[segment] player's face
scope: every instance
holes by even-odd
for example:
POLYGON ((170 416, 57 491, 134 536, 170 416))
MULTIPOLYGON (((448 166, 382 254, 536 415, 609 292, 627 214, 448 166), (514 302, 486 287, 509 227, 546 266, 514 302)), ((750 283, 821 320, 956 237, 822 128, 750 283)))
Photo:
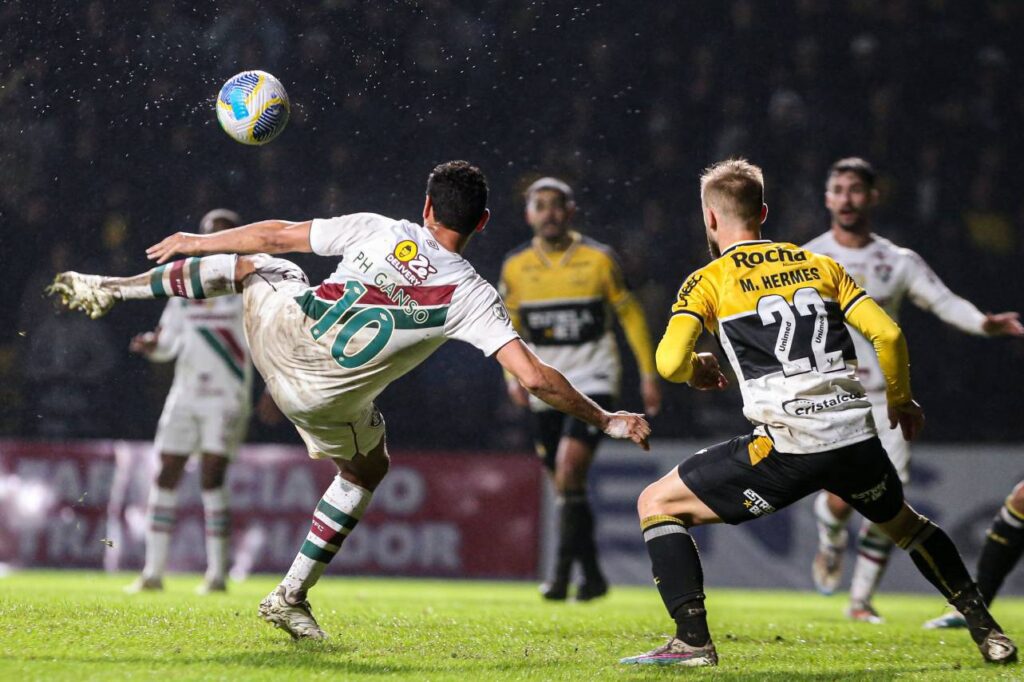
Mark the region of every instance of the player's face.
POLYGON ((849 231, 859 231, 866 228, 870 214, 875 202, 876 192, 868 186, 860 176, 853 172, 842 172, 831 175, 827 182, 825 198, 826 207, 831 215, 832 224, 849 231))
POLYGON ((574 209, 572 205, 567 203, 564 195, 560 191, 549 189, 535 191, 526 205, 526 219, 536 235, 545 240, 557 240, 566 235, 569 230, 574 209))

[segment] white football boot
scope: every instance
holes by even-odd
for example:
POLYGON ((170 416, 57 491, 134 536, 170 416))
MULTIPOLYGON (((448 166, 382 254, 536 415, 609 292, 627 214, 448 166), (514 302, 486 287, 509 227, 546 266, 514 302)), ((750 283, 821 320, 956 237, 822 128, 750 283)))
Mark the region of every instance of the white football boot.
POLYGON ((104 278, 98 275, 88 275, 69 271, 60 273, 56 276, 53 282, 46 290, 46 294, 59 296, 63 304, 70 310, 80 310, 91 318, 97 319, 108 313, 118 299, 112 290, 104 289, 101 285, 104 278))
POLYGON ((158 592, 164 589, 162 578, 158 577, 149 577, 144 575, 140 575, 130 584, 123 588, 125 593, 130 594, 136 594, 142 592, 158 592))
POLYGON ((313 615, 308 601, 303 601, 296 604, 291 604, 286 600, 284 586, 279 585, 265 598, 261 602, 258 609, 259 615, 266 621, 286 631, 295 639, 325 639, 329 636, 321 629, 313 615))

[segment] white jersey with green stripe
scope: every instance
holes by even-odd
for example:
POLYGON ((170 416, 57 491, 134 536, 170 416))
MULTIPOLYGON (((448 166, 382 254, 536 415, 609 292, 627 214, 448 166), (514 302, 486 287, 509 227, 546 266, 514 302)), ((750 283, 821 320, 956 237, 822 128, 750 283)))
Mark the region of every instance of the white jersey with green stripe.
POLYGON ((322 385, 321 396, 307 395, 301 402, 320 405, 340 400, 353 410, 372 401, 387 385, 419 364, 449 338, 468 342, 489 356, 517 336, 498 292, 461 255, 440 247, 427 227, 366 212, 327 219, 313 220, 310 231, 311 248, 317 255, 341 258, 336 271, 317 287, 311 288, 295 298, 309 324, 302 332, 323 349, 326 364, 304 387, 311 393, 311 384, 322 385))
POLYGON ((222 404, 223 409, 235 412, 248 410, 251 397, 252 365, 243 327, 243 307, 241 296, 226 296, 200 300, 173 298, 169 300, 160 319, 157 348, 149 357, 155 361, 175 360, 174 379, 167 403, 216 402, 222 404))

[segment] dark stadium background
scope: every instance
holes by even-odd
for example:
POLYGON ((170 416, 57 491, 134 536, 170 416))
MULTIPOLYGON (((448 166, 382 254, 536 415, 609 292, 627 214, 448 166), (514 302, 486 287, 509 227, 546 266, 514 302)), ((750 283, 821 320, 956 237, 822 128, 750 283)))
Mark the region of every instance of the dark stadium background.
MULTIPOLYGON (((456 1, 406 2, 46 2, 9 0, 0 5, 0 260, 5 301, 0 316, 0 435, 151 438, 172 369, 128 355, 129 337, 156 324, 161 303, 124 305, 100 322, 55 312, 41 288, 60 269, 123 274, 145 270, 144 248, 173 230, 194 230, 201 213, 218 205, 236 209, 246 218, 305 218, 368 210, 418 220, 426 175, 435 162, 466 157, 489 174, 494 219, 467 254, 484 276, 494 282, 504 253, 530 236, 522 219, 521 190, 540 174, 559 174, 577 189, 582 231, 615 247, 659 337, 681 278, 707 260, 695 181, 703 166, 729 155, 744 155, 767 170, 768 237, 800 243, 828 227, 822 199, 825 170, 838 155, 865 155, 881 170, 883 203, 877 214, 877 231, 919 251, 953 289, 988 311, 1022 308, 1024 241, 1022 3, 882 0, 561 3, 456 1), (292 97, 292 120, 282 136, 262 149, 231 142, 217 125, 212 102, 224 78, 255 67, 280 77, 292 97)), ((930 415, 925 438, 934 441, 995 441, 1024 439, 1019 398, 1024 344, 967 337, 906 305, 903 322, 909 338, 916 392, 930 415)), ((455 342, 386 392, 381 401, 394 446, 508 450, 527 446, 520 413, 507 404, 497 366, 455 342)), ((671 387, 663 415, 653 421, 657 436, 705 439, 743 431, 737 392, 715 397, 671 387)), ((628 360, 623 406, 638 408, 634 365, 628 360)), ((290 429, 255 426, 253 438, 297 441, 290 429)), ((314 280, 333 269, 330 260, 299 258, 314 280)))

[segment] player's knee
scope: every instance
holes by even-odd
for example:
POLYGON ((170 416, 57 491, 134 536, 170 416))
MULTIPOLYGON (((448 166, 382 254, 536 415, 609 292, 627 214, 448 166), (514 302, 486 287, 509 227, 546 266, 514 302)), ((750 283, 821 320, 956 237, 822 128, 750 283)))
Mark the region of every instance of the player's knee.
POLYGON ((1007 504, 1015 511, 1021 514, 1024 514, 1024 480, 1016 485, 1007 500, 1007 504))
POLYGON ((637 506, 638 518, 643 519, 652 516, 667 514, 666 504, 667 500, 661 492, 657 483, 652 483, 645 488, 641 493, 638 499, 637 506))
POLYGON ((879 525, 888 536, 903 549, 909 549, 919 533, 930 524, 930 520, 914 510, 908 505, 904 505, 900 512, 891 520, 879 525))
POLYGON ((201 488, 204 490, 211 490, 220 488, 225 485, 228 462, 227 458, 217 455, 204 455, 201 468, 201 488))
POLYGON ((183 473, 187 457, 172 455, 161 455, 160 462, 160 468, 156 475, 155 482, 158 487, 170 490, 176 489, 183 473))

